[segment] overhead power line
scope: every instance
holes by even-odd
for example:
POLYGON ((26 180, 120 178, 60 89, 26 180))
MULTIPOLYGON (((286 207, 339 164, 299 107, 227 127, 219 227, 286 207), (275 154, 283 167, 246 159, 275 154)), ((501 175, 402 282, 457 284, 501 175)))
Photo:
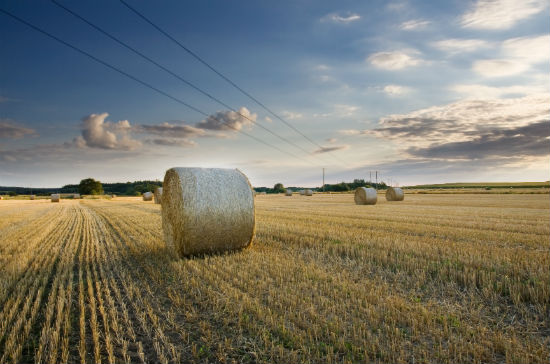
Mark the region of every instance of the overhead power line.
POLYGON ((220 120, 174 96, 124 71, 117 67, 112 65, 107 62, 102 60, 70 43, 69 43, 46 31, 32 24, 10 12, 0 8, 0 12, 37 31, 76 51, 105 66, 144 86, 157 92, 158 93, 171 99, 206 117, 212 117, 216 120, 224 124, 230 128, 251 138, 258 142, 291 156, 311 164, 311 162, 290 152, 282 149, 233 126, 226 121, 220 120))
POLYGON ((304 152, 310 156, 310 152, 268 128, 260 124, 251 118, 243 114, 214 96, 177 74, 173 71, 160 64, 151 58, 119 39, 103 29, 55 0, 51 0, 51 2, 95 29, 119 44, 169 74, 200 93, 206 96, 210 99, 228 109, 236 113, 240 116, 244 118, 288 144, 304 152))
MULTIPOLYGON (((252 95, 244 90, 233 81, 219 71, 197 54, 173 37, 136 9, 130 5, 124 0, 118 0, 125 6, 168 38, 193 57, 219 76, 243 94, 252 100, 261 107, 277 119, 286 125, 311 143, 322 150, 325 148, 319 144, 285 120, 252 95)), ((329 152, 330 155, 341 163, 348 163, 336 157, 329 152)))

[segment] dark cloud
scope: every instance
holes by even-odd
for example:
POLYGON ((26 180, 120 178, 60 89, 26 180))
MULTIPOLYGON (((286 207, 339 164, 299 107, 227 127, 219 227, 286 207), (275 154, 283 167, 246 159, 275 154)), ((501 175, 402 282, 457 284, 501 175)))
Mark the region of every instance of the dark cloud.
POLYGON ((190 125, 180 124, 173 124, 166 122, 159 125, 142 125, 136 126, 134 130, 141 133, 152 134, 165 137, 174 138, 188 138, 206 135, 204 130, 190 125))
POLYGON ((194 147, 198 144, 192 140, 184 139, 163 138, 161 139, 148 139, 147 142, 151 144, 159 145, 164 146, 187 147, 194 147))
POLYGON ((0 138, 13 138, 15 139, 22 138, 28 135, 34 135, 36 134, 35 130, 18 125, 10 119, 0 119, 0 138))
POLYGON ((439 144, 423 148, 418 148, 412 147, 406 150, 411 155, 416 157, 446 159, 476 159, 492 157, 538 156, 550 155, 550 121, 547 120, 520 127, 508 129, 498 129, 490 131, 485 134, 479 135, 472 140, 439 144))
POLYGON ((314 151, 313 153, 316 154, 326 153, 338 150, 344 150, 349 148, 349 146, 347 145, 342 145, 340 146, 322 147, 314 151))

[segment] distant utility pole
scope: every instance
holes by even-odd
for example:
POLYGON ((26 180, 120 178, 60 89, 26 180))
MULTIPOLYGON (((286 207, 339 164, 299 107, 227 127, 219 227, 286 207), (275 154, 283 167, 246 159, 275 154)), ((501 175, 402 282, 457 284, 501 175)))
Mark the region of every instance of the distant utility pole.
POLYGON ((378 188, 378 171, 375 171, 376 181, 375 189, 377 190, 378 188))
POLYGON ((369 184, 373 183, 372 182, 372 171, 369 171, 369 184))
POLYGON ((323 174, 323 182, 322 189, 323 187, 323 192, 325 192, 325 168, 322 168, 323 174))

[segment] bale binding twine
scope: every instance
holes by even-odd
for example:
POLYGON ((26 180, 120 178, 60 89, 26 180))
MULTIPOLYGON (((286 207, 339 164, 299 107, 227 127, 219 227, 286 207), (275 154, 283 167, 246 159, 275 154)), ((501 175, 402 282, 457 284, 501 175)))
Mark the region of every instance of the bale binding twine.
POLYGON ((377 192, 374 188, 370 188, 360 187, 356 189, 354 199, 356 204, 359 205, 372 205, 376 204, 377 200, 377 192))
POLYGON ((161 204, 161 200, 163 189, 162 187, 159 187, 155 189, 154 196, 154 203, 157 204, 161 204))
POLYGON ((388 187, 387 191, 386 192, 386 197, 387 201, 403 201, 404 199, 404 193, 402 189, 397 187, 388 187))
POLYGON ((247 247, 252 243, 255 229, 255 211, 253 190, 246 176, 237 169, 201 168, 183 168, 177 167, 167 170, 164 178, 161 211, 163 231, 166 244, 181 257, 199 254, 235 250, 247 247))

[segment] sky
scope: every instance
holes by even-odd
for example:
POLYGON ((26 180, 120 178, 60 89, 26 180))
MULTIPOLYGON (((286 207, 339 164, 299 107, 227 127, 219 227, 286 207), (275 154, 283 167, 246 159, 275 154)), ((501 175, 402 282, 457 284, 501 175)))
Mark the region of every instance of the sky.
POLYGON ((0 8, 66 43, 60 42, 0 11, 0 186, 57 187, 90 177, 106 182, 163 179, 165 171, 172 167, 240 168, 255 186, 321 186, 324 167, 326 183, 375 178, 396 185, 455 182, 546 181, 550 179, 550 0, 402 1, 164 1, 124 0, 166 34, 163 34, 120 1, 14 1, 0 0, 0 8), (245 95, 180 46, 185 47, 250 96, 245 95), (125 47, 73 14, 77 14, 129 48, 125 47))

